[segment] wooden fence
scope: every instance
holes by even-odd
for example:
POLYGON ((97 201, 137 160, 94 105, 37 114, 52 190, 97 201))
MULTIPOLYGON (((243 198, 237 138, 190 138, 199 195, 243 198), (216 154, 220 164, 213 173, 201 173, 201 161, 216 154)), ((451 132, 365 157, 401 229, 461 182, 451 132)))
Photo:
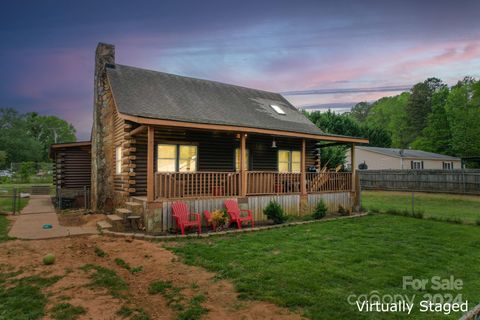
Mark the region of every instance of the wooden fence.
POLYGON ((363 190, 379 190, 402 191, 417 191, 447 193, 474 194, 480 194, 480 170, 468 169, 463 170, 458 170, 363 170, 358 170, 357 173, 360 178, 360 185, 363 190))

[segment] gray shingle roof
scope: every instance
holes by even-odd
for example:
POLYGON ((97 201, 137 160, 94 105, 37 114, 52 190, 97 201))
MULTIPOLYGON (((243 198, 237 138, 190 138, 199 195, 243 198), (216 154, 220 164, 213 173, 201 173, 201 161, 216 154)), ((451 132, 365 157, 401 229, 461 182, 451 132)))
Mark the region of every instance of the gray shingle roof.
POLYGON ((403 150, 403 158, 422 159, 426 159, 449 160, 460 160, 460 158, 434 153, 418 150, 405 149, 389 148, 371 147, 357 146, 356 148, 358 149, 370 151, 394 157, 400 157, 400 151, 403 150))
POLYGON ((128 115, 151 118, 210 124, 218 124, 315 134, 325 134, 311 122, 282 96, 279 94, 211 81, 192 78, 115 64, 117 65, 107 68, 107 73, 117 107, 119 112, 128 115), (280 106, 286 114, 281 116, 271 108, 271 104, 280 106))

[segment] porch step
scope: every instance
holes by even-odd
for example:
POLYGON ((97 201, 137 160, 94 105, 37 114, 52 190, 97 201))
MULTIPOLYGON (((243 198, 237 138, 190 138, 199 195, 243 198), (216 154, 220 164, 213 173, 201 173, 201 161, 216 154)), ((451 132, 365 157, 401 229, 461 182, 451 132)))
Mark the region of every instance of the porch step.
POLYGON ((125 202, 125 205, 129 207, 142 207, 142 204, 137 202, 125 202))
POLYGON ((111 229, 112 227, 112 225, 106 221, 105 220, 101 220, 96 223, 98 229, 102 230, 107 229, 111 229))
MULTIPOLYGON (((124 218, 119 216, 115 214, 109 214, 111 215, 107 215, 107 221, 110 225, 111 224, 113 232, 114 231, 124 231, 124 218)), ((118 208, 117 211, 119 210, 118 208)))
POLYGON ((107 219, 110 221, 115 222, 119 221, 123 221, 123 218, 115 214, 109 214, 111 215, 107 215, 107 219))
POLYGON ((117 214, 123 218, 124 217, 128 215, 132 214, 132 211, 128 209, 124 208, 118 208, 114 211, 116 211, 116 215, 117 214))

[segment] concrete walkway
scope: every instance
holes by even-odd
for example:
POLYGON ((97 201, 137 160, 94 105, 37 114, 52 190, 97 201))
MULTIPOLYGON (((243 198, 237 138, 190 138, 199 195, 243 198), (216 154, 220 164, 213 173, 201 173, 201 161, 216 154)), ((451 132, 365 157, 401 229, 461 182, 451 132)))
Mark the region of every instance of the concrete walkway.
POLYGON ((46 195, 34 195, 31 196, 28 204, 22 211, 20 215, 15 217, 14 223, 9 232, 9 236, 21 239, 45 239, 63 237, 72 235, 91 234, 98 233, 96 227, 88 226, 90 227, 73 227, 61 226, 54 208, 51 202, 50 196, 46 195), (43 229, 43 224, 52 224, 52 229, 43 229))

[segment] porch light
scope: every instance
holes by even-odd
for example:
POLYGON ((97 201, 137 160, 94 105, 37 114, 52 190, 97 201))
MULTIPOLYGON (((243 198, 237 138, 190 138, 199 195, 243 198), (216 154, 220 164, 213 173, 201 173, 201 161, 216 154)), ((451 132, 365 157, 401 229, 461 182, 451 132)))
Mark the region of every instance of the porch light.
POLYGON ((276 142, 274 137, 273 139, 271 148, 277 148, 276 142))

